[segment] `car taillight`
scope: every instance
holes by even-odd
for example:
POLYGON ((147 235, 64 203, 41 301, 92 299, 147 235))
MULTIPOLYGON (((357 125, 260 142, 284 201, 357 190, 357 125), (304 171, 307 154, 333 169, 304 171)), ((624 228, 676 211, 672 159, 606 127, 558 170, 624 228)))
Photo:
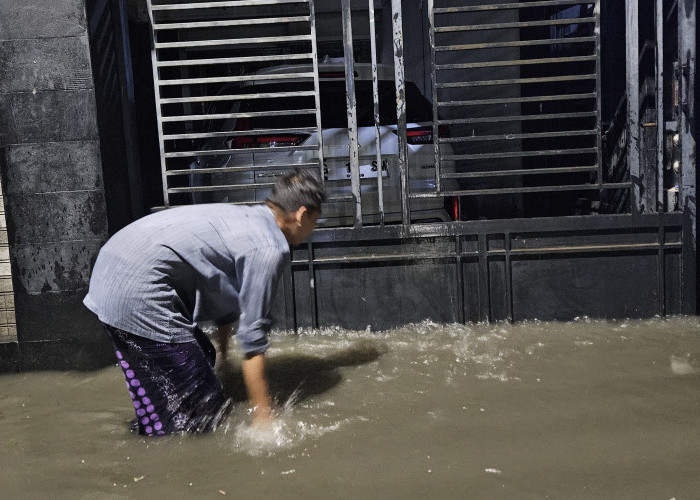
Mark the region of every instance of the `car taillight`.
MULTIPOLYGON (((416 127, 407 129, 407 142, 414 145, 423 144, 428 144, 433 143, 433 131, 432 127, 416 127)), ((449 137, 449 129, 445 126, 438 126, 438 133, 439 137, 449 137)), ((394 133, 398 133, 395 130, 394 133)))
POLYGON ((260 148, 274 147, 295 146, 300 144, 306 140, 309 136, 307 135, 273 135, 271 136, 243 136, 233 137, 226 141, 227 147, 231 149, 260 148))

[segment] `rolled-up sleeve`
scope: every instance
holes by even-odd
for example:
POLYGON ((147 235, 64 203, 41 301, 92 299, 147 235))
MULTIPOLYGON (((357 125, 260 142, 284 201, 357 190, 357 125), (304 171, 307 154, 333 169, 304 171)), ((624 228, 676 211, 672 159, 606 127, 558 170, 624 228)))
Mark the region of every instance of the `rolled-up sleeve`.
POLYGON ((241 311, 237 335, 239 344, 243 352, 248 356, 259 354, 266 352, 269 346, 268 335, 273 323, 271 316, 271 304, 281 275, 288 260, 288 254, 276 247, 267 247, 253 250, 245 254, 237 260, 236 267, 237 275, 242 278, 239 296, 239 302, 241 311))

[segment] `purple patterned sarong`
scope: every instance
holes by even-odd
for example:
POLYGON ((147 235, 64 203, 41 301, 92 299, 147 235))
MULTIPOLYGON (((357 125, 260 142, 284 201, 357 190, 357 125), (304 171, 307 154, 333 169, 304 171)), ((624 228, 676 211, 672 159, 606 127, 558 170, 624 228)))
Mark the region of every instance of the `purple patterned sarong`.
POLYGON ((225 413, 226 403, 221 384, 213 370, 216 353, 214 347, 204 333, 197 329, 196 341, 184 343, 163 343, 137 336, 103 323, 105 329, 112 340, 119 363, 124 373, 127 387, 135 409, 138 433, 145 435, 163 435, 175 432, 206 432, 214 430, 225 413))

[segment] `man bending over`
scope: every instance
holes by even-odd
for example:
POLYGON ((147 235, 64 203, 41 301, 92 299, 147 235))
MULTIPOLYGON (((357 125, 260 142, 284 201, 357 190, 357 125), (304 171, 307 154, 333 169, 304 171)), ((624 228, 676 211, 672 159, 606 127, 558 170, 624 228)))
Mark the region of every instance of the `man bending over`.
POLYGON ((270 398, 265 372, 264 355, 269 345, 268 336, 272 323, 270 316, 271 301, 279 279, 289 262, 290 247, 300 244, 315 228, 325 196, 322 184, 310 173, 299 172, 280 177, 265 205, 247 206, 212 204, 173 208, 143 217, 117 232, 100 251, 94 267, 84 304, 97 315, 113 343, 135 409, 139 434, 160 435, 176 432, 204 432, 216 427, 226 404, 221 384, 214 372, 215 348, 197 325, 200 321, 213 320, 218 325, 224 354, 230 324, 238 320, 237 338, 245 357, 242 368, 244 381, 253 410, 254 424, 260 425, 272 419, 270 398))

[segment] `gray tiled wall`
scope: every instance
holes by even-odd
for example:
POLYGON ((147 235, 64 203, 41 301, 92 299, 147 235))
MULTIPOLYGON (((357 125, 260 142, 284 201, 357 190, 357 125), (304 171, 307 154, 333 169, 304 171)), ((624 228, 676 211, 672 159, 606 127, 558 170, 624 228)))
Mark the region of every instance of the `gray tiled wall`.
POLYGON ((42 343, 41 352, 48 352, 46 341, 77 341, 94 336, 95 321, 80 303, 87 288, 91 266, 101 244, 107 237, 107 224, 94 89, 84 0, 0 0, 0 157, 7 231, 4 211, 0 229, 0 344, 13 336, 18 340, 20 359, 31 351, 32 345, 42 343), (3 330, 13 316, 16 306, 17 330, 3 330), (10 261, 13 277, 9 280, 10 261))

